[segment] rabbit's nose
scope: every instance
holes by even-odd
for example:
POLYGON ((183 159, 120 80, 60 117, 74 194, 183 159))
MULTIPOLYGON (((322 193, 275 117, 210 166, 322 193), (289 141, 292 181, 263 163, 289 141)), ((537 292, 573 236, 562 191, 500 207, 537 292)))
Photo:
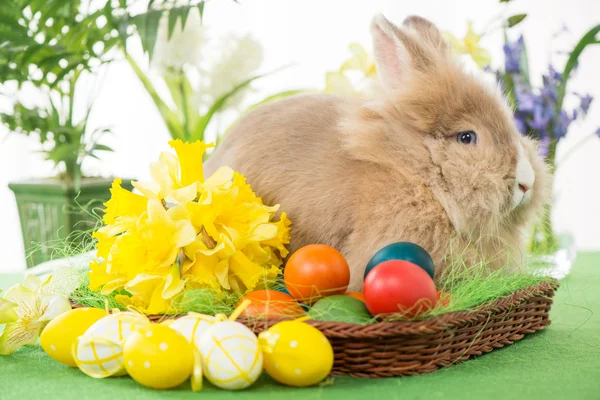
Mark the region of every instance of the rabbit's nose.
POLYGON ((523 192, 523 194, 527 193, 529 191, 529 187, 527 185, 520 183, 518 185, 519 189, 523 192))

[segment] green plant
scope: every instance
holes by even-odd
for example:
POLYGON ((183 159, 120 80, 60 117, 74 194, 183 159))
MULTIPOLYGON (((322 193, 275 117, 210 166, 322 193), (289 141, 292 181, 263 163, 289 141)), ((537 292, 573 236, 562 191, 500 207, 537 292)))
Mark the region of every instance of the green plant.
POLYGON ((111 3, 107 1, 103 8, 92 10, 89 4, 76 0, 4 0, 0 8, 0 82, 2 89, 0 95, 11 104, 9 111, 0 114, 0 119, 10 132, 38 136, 47 159, 64 169, 64 178, 76 182, 80 179, 82 162, 87 157, 98 157, 99 152, 112 151, 109 147, 98 142, 109 129, 99 128, 89 131, 87 125, 92 106, 88 104, 82 117, 75 115, 76 87, 84 73, 93 72, 101 65, 111 61, 110 51, 120 40, 116 32, 107 22, 114 12, 111 3), (33 86, 38 103, 30 106, 20 98, 17 92, 25 86, 33 86))
MULTIPOLYGON (((129 23, 135 28, 150 62, 150 69, 154 70, 153 79, 142 67, 126 46, 121 46, 126 58, 158 109, 172 138, 190 142, 205 139, 207 129, 216 116, 235 109, 236 114, 245 94, 253 82, 274 72, 263 74, 256 73, 262 62, 262 46, 249 36, 220 38, 218 46, 211 46, 215 39, 210 38, 202 27, 206 1, 190 2, 185 6, 173 7, 173 0, 150 2, 147 12, 130 17, 129 23), (167 88, 166 95, 156 88, 160 86, 167 88), (201 51, 203 57, 196 57, 201 51), (212 58, 212 63, 206 60, 212 58)), ((261 104, 299 93, 301 90, 288 90, 271 95, 248 107, 248 111, 261 104)), ((217 146, 229 129, 217 133, 216 142, 217 146)))

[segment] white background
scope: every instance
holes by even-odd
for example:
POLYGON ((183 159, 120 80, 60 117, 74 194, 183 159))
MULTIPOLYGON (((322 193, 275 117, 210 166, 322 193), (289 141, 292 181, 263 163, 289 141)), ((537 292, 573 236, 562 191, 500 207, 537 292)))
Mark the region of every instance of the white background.
MULTIPOLYGON (((242 6, 226 0, 210 1, 205 11, 205 22, 214 36, 227 32, 252 33, 265 47, 265 60, 262 70, 268 71, 291 62, 295 63, 294 67, 256 84, 255 100, 286 88, 324 88, 324 72, 336 69, 349 55, 347 47, 350 42, 358 42, 370 49, 369 25, 371 16, 380 11, 393 21, 400 23, 407 15, 416 14, 427 17, 441 28, 461 37, 465 33, 467 19, 473 20, 477 31, 481 31, 487 21, 503 9, 496 0, 363 1, 331 0, 242 0, 242 6)), ((117 152, 105 156, 103 163, 88 163, 85 168, 88 173, 146 179, 148 165, 167 147, 168 133, 155 107, 127 63, 122 61, 113 64, 95 78, 93 82, 99 89, 90 94, 91 83, 81 87, 80 99, 95 95, 96 103, 90 126, 111 125, 116 134, 107 141, 117 152)), ((600 21, 600 2, 596 0, 545 1, 515 0, 510 5, 509 14, 525 12, 530 15, 513 33, 523 32, 527 43, 533 79, 538 83, 550 60, 562 69, 565 58, 554 53, 571 49, 584 32, 600 21), (553 35, 565 24, 570 32, 553 40, 553 35)), ((560 167, 556 175, 554 220, 557 231, 573 233, 578 250, 600 250, 600 139, 594 138, 572 155, 560 167)), ((14 197, 7 187, 9 181, 53 175, 52 166, 36 153, 38 144, 35 139, 10 135, 0 127, 0 272, 21 270, 25 268, 22 242, 14 197)), ((600 127, 600 45, 588 49, 580 59, 580 65, 575 78, 570 81, 570 89, 590 93, 597 97, 585 122, 574 124, 559 149, 558 160, 574 144, 600 127)), ((495 65, 502 62, 501 31, 485 36, 482 42, 490 51, 495 65)))

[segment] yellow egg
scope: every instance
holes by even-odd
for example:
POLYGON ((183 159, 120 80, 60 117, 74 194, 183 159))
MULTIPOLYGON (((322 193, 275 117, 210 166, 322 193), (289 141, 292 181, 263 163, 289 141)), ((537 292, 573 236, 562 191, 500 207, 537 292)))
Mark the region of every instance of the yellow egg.
POLYGON ((142 385, 157 389, 166 389, 176 387, 188 379, 192 373, 194 364, 194 352, 193 347, 182 335, 165 325, 152 323, 146 325, 132 333, 125 343, 123 352, 125 365, 128 374, 135 380, 142 385))
POLYGON ((74 343, 77 338, 85 333, 88 328, 97 321, 107 315, 106 311, 101 309, 87 308, 77 308, 64 313, 51 320, 41 333, 40 338, 40 343, 43 350, 51 357, 57 361, 75 368, 76 364, 71 352, 74 343))
POLYGON ((334 356, 331 344, 322 332, 310 325, 299 321, 284 321, 276 324, 266 331, 261 333, 259 337, 264 357, 264 368, 272 378, 281 383, 292 386, 301 387, 315 385, 329 375, 333 366, 334 356))
POLYGON ((144 326, 150 324, 149 320, 144 316, 140 314, 132 312, 118 312, 107 316, 99 320, 95 323, 85 332, 85 336, 100 337, 109 340, 122 346, 126 340, 135 330, 144 326))
POLYGON ((214 385, 224 389, 238 390, 246 388, 256 381, 262 372, 263 360, 256 335, 243 324, 232 321, 216 322, 206 329, 197 345, 202 356, 202 367, 206 378, 214 385))
POLYGON ((200 314, 191 314, 172 321, 168 326, 178 332, 188 340, 193 345, 197 346, 200 341, 201 336, 203 335, 207 328, 211 326, 216 321, 216 317, 200 314))
POLYGON ((111 376, 116 376, 123 375, 125 372, 123 361, 123 354, 121 345, 105 338, 88 336, 79 336, 73 347, 73 352, 76 364, 83 373, 94 378, 105 378, 111 376))

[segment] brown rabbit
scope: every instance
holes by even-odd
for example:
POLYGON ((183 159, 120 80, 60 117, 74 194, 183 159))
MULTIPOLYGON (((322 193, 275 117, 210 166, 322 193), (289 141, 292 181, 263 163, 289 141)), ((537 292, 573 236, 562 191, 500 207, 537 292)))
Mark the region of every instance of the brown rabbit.
POLYGON ((379 14, 372 22, 374 53, 383 86, 379 98, 359 100, 320 94, 298 96, 260 107, 241 120, 206 163, 208 174, 225 164, 244 174, 258 195, 268 204, 279 203, 293 221, 291 251, 310 243, 323 243, 337 248, 348 260, 351 270, 350 290, 361 290, 365 266, 372 255, 383 246, 398 241, 409 241, 419 244, 430 252, 436 266, 436 280, 457 253, 469 265, 479 260, 487 260, 490 269, 506 265, 520 267, 523 236, 545 203, 548 178, 547 169, 533 142, 519 134, 513 122, 512 114, 498 87, 490 87, 463 69, 454 58, 437 28, 427 20, 414 16, 407 18, 401 26, 395 26, 379 14))

